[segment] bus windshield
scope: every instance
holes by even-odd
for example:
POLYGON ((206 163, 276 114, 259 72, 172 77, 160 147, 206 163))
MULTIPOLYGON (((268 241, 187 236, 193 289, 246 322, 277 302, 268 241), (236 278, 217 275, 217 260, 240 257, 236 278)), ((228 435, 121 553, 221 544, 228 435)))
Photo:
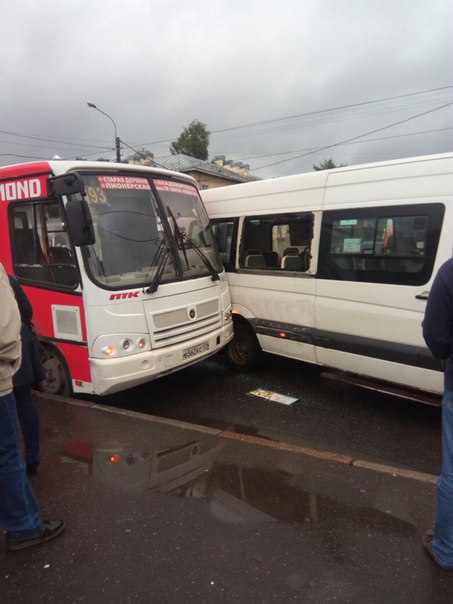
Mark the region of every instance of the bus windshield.
POLYGON ((83 174, 87 201, 91 212, 96 240, 94 244, 86 247, 85 252, 91 277, 102 286, 113 287, 145 287, 154 282, 153 292, 159 283, 202 277, 222 270, 222 265, 214 240, 207 215, 195 186, 188 183, 140 175, 115 175, 105 174, 83 174))

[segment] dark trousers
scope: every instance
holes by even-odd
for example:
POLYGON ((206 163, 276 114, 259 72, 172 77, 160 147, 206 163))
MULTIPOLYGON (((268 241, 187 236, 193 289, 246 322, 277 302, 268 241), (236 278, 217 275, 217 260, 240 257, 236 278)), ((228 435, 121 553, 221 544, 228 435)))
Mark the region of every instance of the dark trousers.
POLYGON ((437 561, 442 565, 453 570, 453 391, 445 390, 442 403, 442 464, 441 473, 437 483, 436 517, 433 529, 434 533, 433 542, 433 550, 437 561))
POLYGON ((9 532, 19 535, 27 535, 42 530, 42 523, 39 517, 39 504, 28 482, 23 459, 21 454, 17 420, 16 403, 13 392, 0 398, 0 526, 9 532))
POLYGON ((39 464, 40 460, 40 456, 39 417, 32 396, 32 390, 30 385, 14 386, 14 394, 16 401, 18 418, 21 427, 25 450, 25 461, 27 466, 31 464, 39 464))

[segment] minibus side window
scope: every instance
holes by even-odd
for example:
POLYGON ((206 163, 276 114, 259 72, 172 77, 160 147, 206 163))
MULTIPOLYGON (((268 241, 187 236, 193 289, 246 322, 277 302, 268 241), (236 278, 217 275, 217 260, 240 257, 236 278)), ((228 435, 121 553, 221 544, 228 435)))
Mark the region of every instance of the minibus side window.
POLYGON ((24 282, 37 283, 44 285, 51 285, 56 288, 74 288, 78 285, 79 279, 72 247, 65 226, 63 211, 61 205, 57 202, 19 204, 11 206, 11 214, 13 257, 15 275, 24 282))
POLYGON ((295 213, 248 217, 244 221, 240 258, 240 267, 245 269, 298 272, 302 273, 309 270, 311 255, 311 246, 313 234, 313 217, 312 213, 299 214, 295 213))
POLYGON ((435 260, 444 210, 443 204, 416 204, 404 206, 372 208, 332 211, 325 212, 323 217, 318 268, 318 278, 410 285, 423 285, 430 279, 435 260))
POLYGON ((228 272, 234 271, 235 265, 235 255, 237 236, 237 219, 221 219, 223 220, 211 221, 213 231, 225 269, 228 272))

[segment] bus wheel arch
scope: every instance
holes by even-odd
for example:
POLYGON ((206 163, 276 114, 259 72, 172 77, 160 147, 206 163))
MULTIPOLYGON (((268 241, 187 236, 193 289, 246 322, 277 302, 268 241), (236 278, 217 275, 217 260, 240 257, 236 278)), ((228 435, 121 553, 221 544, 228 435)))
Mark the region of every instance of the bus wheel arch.
POLYGON ((260 363, 262 350, 255 333, 252 327, 248 321, 239 315, 234 315, 234 336, 227 348, 227 356, 232 367, 238 371, 251 371, 257 367, 260 363))
POLYGON ((72 384, 69 370, 66 362, 62 354, 57 347, 51 344, 42 342, 43 346, 50 357, 44 363, 44 368, 46 372, 46 379, 39 383, 39 387, 40 391, 45 394, 68 396, 72 395, 72 384))

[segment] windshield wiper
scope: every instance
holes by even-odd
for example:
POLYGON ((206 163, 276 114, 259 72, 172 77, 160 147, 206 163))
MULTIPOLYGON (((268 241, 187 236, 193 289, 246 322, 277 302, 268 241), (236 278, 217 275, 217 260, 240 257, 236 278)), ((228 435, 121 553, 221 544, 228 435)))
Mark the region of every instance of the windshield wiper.
POLYGON ((155 256, 153 257, 152 264, 156 264, 156 271, 151 282, 150 286, 145 290, 147 294, 156 292, 160 283, 162 278, 169 253, 169 247, 165 238, 163 238, 160 243, 156 252, 155 256))
POLYGON ((207 268, 210 274, 213 281, 220 280, 219 273, 215 269, 212 264, 209 260, 201 251, 191 240, 186 234, 185 232, 181 231, 178 225, 171 209, 167 205, 167 211, 172 219, 174 226, 175 234, 179 241, 184 254, 184 256, 188 269, 189 265, 186 252, 186 248, 183 242, 187 242, 192 249, 196 252, 203 262, 207 268))
POLYGON ((220 280, 219 274, 214 267, 210 261, 205 255, 192 241, 185 233, 181 234, 183 241, 187 242, 189 245, 197 254, 201 259, 205 265, 209 272, 213 281, 220 280))
POLYGON ((168 205, 167 207, 167 211, 171 218, 173 222, 174 227, 174 231, 177 241, 177 242, 180 246, 183 252, 185 261, 186 263, 187 269, 189 269, 189 265, 186 250, 184 244, 183 238, 183 234, 178 225, 175 217, 172 211, 168 205))

